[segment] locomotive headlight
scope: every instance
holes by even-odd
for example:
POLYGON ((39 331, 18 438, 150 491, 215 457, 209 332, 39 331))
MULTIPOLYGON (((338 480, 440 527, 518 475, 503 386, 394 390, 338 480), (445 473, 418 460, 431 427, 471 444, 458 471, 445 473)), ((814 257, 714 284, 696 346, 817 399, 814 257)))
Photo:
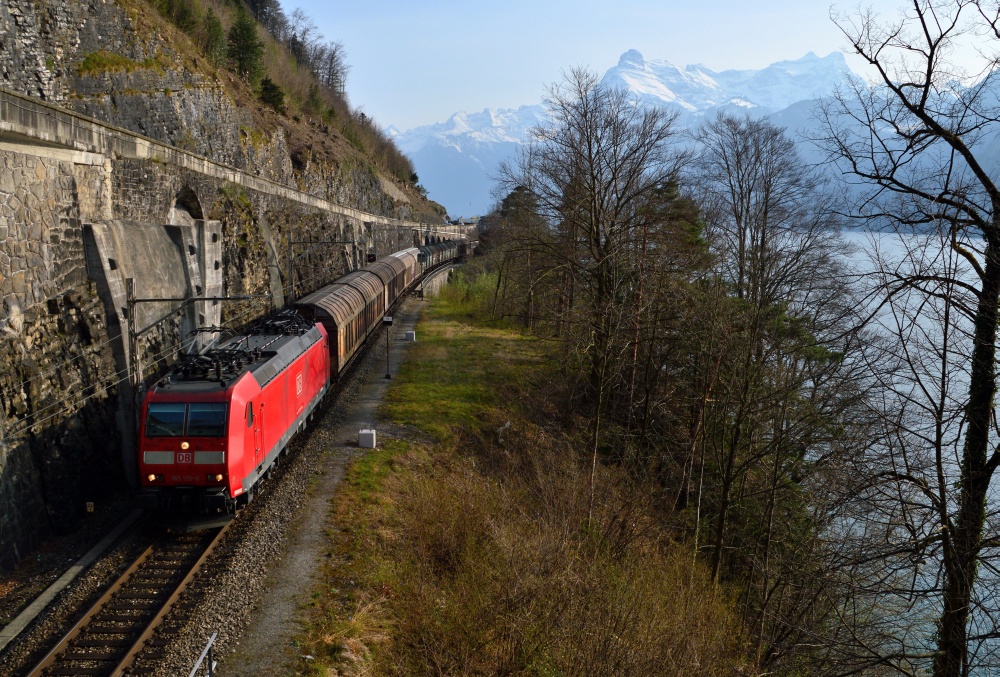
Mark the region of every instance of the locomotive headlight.
POLYGON ((149 474, 146 479, 150 482, 162 481, 163 477, 162 475, 153 474, 149 474))
POLYGON ((183 450, 188 450, 190 446, 189 442, 185 441, 180 443, 180 448, 183 450))
POLYGON ((222 482, 224 478, 224 475, 220 473, 221 474, 208 475, 207 478, 209 482, 222 482))

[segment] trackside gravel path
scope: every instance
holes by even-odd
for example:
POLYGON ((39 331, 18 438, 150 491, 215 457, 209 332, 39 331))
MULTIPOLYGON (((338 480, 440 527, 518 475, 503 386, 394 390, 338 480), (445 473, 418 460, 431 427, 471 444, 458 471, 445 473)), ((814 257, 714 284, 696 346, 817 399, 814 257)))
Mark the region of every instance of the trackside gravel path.
MULTIPOLYGON (((267 570, 263 595, 254 606, 253 619, 231 653, 222 659, 214 674, 224 677, 249 677, 293 674, 301 656, 292 639, 302 628, 311 591, 318 585, 320 565, 329 548, 326 536, 329 503, 343 476, 347 462, 364 451, 357 446, 358 430, 365 428, 376 428, 379 444, 387 437, 393 437, 392 431, 378 422, 376 413, 391 382, 385 378, 386 370, 384 332, 376 334, 378 343, 367 354, 355 373, 356 382, 350 389, 357 393, 349 403, 329 407, 313 429, 304 451, 319 459, 315 472, 316 476, 297 512, 293 528, 287 533, 280 557, 260 565, 267 570)), ((407 354, 410 343, 405 341, 405 333, 414 329, 423 305, 422 301, 411 298, 396 308, 390 341, 390 373, 394 375, 407 354)), ((448 275, 443 271, 435 281, 443 282, 448 275)))

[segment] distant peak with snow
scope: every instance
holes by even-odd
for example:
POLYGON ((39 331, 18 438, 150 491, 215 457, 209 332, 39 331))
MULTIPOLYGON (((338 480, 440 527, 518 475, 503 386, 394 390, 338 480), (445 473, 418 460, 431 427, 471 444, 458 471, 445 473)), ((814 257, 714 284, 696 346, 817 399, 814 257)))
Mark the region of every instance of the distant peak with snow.
MULTIPOLYGON (((679 67, 665 60, 647 60, 639 50, 630 49, 621 54, 617 64, 605 73, 602 83, 627 89, 632 98, 647 104, 666 107, 681 113, 680 125, 696 125, 706 116, 722 111, 764 116, 788 109, 792 104, 830 95, 836 86, 850 71, 842 54, 837 51, 822 58, 811 52, 796 60, 779 61, 759 70, 729 70, 716 72, 700 64, 679 67)), ((532 129, 548 121, 544 105, 534 104, 514 108, 484 109, 480 112, 458 111, 445 121, 404 131, 389 127, 386 131, 413 160, 422 183, 430 192, 431 198, 443 203, 452 213, 483 214, 491 204, 490 193, 498 164, 512 157, 530 138, 532 129)))
POLYGON ((545 119, 544 107, 540 105, 531 105, 513 109, 502 109, 493 110, 488 108, 476 113, 457 112, 443 122, 418 127, 393 136, 400 148, 406 153, 415 153, 433 139, 454 145, 461 142, 489 143, 506 142, 523 143, 529 132, 545 119))
POLYGON ((622 54, 619 61, 618 68, 637 67, 635 66, 642 67, 645 62, 642 54, 637 50, 631 49, 622 54))
POLYGON ((729 70, 716 72, 700 64, 688 65, 682 69, 665 60, 645 60, 639 51, 631 49, 621 55, 618 65, 608 70, 603 79, 605 84, 627 88, 637 99, 656 104, 670 104, 690 114, 699 114, 735 101, 773 111, 780 110, 798 101, 829 95, 850 70, 841 52, 834 52, 822 58, 811 52, 796 60, 779 61, 759 70, 729 70))

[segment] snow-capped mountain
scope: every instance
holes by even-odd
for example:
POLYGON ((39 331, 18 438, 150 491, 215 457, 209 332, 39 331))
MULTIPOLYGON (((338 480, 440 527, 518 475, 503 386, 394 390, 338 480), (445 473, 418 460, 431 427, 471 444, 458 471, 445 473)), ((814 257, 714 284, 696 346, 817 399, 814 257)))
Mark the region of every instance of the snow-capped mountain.
POLYGON ((797 102, 829 96, 843 79, 852 73, 841 52, 834 52, 822 58, 810 52, 798 60, 777 62, 761 70, 729 70, 716 73, 702 69, 727 91, 772 111, 779 111, 797 102))
MULTIPOLYGON (((602 83, 627 89, 635 99, 647 104, 670 107, 681 113, 680 124, 692 126, 721 110, 801 120, 809 106, 796 104, 829 95, 850 71, 842 54, 837 51, 823 58, 810 52, 799 60, 778 62, 759 70, 730 70, 715 72, 701 65, 676 66, 666 61, 647 61, 637 50, 629 50, 622 55, 617 65, 605 73, 602 83), (781 113, 794 106, 791 115, 781 113)), ((392 128, 388 130, 398 145, 413 160, 422 185, 428 189, 431 198, 444 205, 452 216, 469 216, 486 213, 492 204, 493 177, 500 162, 513 156, 519 146, 528 141, 531 130, 546 121, 543 105, 527 105, 516 109, 485 110, 471 114, 460 111, 444 122, 415 128, 404 132, 392 128)))
POLYGON ((468 114, 464 112, 455 113, 445 122, 419 127, 404 133, 390 127, 389 132, 395 139, 400 149, 407 153, 415 152, 431 141, 437 139, 445 139, 455 142, 459 139, 467 139, 482 143, 503 143, 508 142, 521 143, 526 134, 545 120, 545 111, 541 105, 530 105, 515 109, 500 109, 496 111, 485 109, 480 113, 468 114))
POLYGON ((682 69, 666 61, 646 61, 638 51, 631 50, 622 55, 618 65, 608 70, 603 79, 604 84, 628 88, 638 99, 655 104, 671 104, 690 114, 703 114, 715 108, 731 105, 749 109, 765 109, 775 113, 799 101, 830 95, 837 83, 851 72, 842 54, 837 51, 821 58, 810 52, 799 60, 778 62, 760 70, 730 70, 715 72, 701 65, 688 65, 682 69))
POLYGON ((463 112, 456 113, 445 122, 416 128, 403 133, 391 127, 388 131, 401 150, 412 159, 423 186, 428 189, 431 198, 446 207, 452 216, 472 216, 486 213, 492 203, 493 176, 502 161, 512 157, 529 136, 531 130, 545 121, 545 111, 542 105, 529 105, 516 109, 485 110, 480 113, 467 114, 463 112))

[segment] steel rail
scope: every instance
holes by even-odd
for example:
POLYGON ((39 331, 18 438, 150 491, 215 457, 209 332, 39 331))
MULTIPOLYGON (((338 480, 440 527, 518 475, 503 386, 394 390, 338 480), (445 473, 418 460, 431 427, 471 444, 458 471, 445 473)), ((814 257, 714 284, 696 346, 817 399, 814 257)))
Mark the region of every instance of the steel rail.
POLYGON ((154 550, 155 544, 149 546, 135 561, 105 592, 90 608, 87 612, 46 656, 28 673, 30 677, 43 674, 43 670, 53 665, 58 657, 83 630, 90 622, 104 607, 114 594, 126 584, 136 570, 137 571, 154 550))
POLYGON ((218 533, 192 567, 160 609, 126 655, 111 674, 114 677, 119 677, 134 660, 154 631, 161 623, 173 605, 180 597, 228 530, 233 522, 229 522, 220 529, 218 533))
MULTIPOLYGON (((71 649, 74 642, 100 614, 119 591, 127 585, 136 572, 140 571, 162 543, 155 543, 144 550, 128 568, 102 595, 62 638, 54 648, 28 673, 29 677, 40 677, 53 667, 66 651, 71 649)), ((173 591, 147 623, 144 629, 132 643, 112 671, 104 674, 118 677, 130 666, 155 630, 161 623, 228 530, 231 522, 219 529, 209 544, 205 546, 197 560, 187 568, 187 572, 174 587, 173 591)), ((96 661, 94 662, 114 660, 95 658, 68 658, 67 660, 96 661)), ((84 669, 80 668, 78 674, 103 674, 95 669, 84 669)), ((121 634, 127 634, 124 630, 121 634)))

